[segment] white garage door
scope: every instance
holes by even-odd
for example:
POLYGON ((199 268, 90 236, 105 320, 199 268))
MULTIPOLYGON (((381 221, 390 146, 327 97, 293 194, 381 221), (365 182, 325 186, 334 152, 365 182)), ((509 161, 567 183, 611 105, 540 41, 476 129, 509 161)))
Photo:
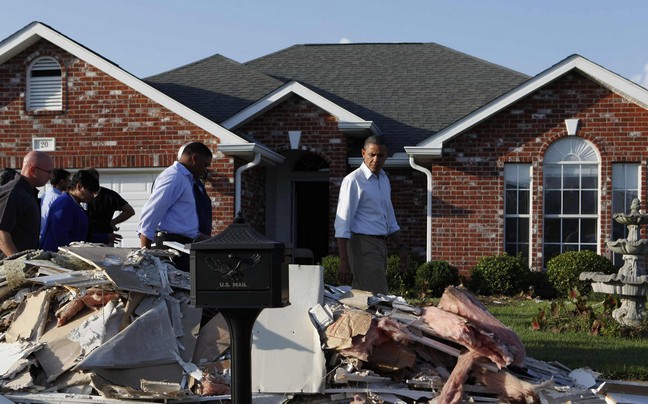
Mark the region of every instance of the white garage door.
POLYGON ((137 234, 137 229, 142 208, 149 197, 151 192, 153 182, 162 169, 151 171, 123 171, 99 169, 101 186, 112 189, 119 193, 135 210, 135 215, 126 221, 119 225, 119 229, 118 233, 123 237, 120 247, 134 247, 139 248, 140 244, 137 234))

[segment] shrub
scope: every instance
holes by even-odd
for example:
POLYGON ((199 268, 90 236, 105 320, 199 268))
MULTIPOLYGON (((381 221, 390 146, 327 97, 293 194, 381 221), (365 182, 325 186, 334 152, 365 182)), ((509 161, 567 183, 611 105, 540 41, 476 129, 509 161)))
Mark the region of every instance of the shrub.
POLYGON ((518 293, 525 289, 528 284, 528 276, 530 271, 523 262, 521 257, 514 257, 507 254, 501 254, 490 256, 482 257, 471 271, 471 276, 469 284, 470 289, 477 293, 485 295, 501 294, 510 296, 518 293))
POLYGON ((389 255, 388 260, 386 273, 389 291, 390 294, 406 297, 411 295, 413 291, 415 271, 418 263, 414 258, 410 256, 410 267, 407 272, 403 273, 401 270, 401 266, 400 257, 397 255, 389 255))
POLYGON ((532 296, 537 296, 543 299, 552 299, 557 296, 557 292, 549 280, 546 271, 530 271, 528 275, 528 283, 530 291, 529 291, 532 296))
POLYGON ((579 276, 581 272, 600 272, 606 274, 610 274, 615 273, 615 269, 611 261, 605 257, 599 255, 592 251, 585 250, 579 251, 571 251, 563 253, 552 258, 547 263, 547 275, 549 280, 553 286, 561 296, 566 296, 570 290, 576 288, 581 295, 587 295, 592 292, 591 281, 580 281, 579 276))
POLYGON ((440 297, 448 286, 460 284, 460 279, 458 269, 445 261, 439 260, 435 260, 421 264, 417 269, 415 276, 415 284, 417 292, 423 296, 440 297))
MULTIPOLYGON (((414 258, 410 257, 410 268, 406 273, 402 273, 400 269, 400 259, 398 255, 389 255, 386 275, 390 293, 402 296, 410 295, 413 290, 415 269, 418 263, 414 258)), ((323 278, 325 284, 336 286, 340 285, 338 276, 339 260, 338 256, 329 255, 322 258, 321 264, 324 268, 323 278)))
POLYGON ((338 278, 339 257, 330 255, 322 258, 321 264, 324 269, 323 273, 324 283, 329 285, 336 286, 340 285, 338 278))

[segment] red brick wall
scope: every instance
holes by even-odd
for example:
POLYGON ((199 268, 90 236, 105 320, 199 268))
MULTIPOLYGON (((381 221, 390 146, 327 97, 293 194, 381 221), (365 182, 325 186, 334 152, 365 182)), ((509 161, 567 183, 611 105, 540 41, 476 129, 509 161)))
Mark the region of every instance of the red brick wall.
POLYGON ((266 197, 266 168, 262 166, 257 166, 243 172, 242 176, 241 197, 241 209, 245 218, 247 223, 262 234, 266 234, 266 208, 267 204, 266 197))
POLYGON ((549 145, 567 135, 564 120, 571 118, 580 118, 579 136, 590 141, 598 151, 601 159, 600 170, 600 253, 610 256, 603 242, 611 236, 611 220, 612 163, 625 162, 641 163, 641 199, 645 207, 646 191, 646 162, 648 158, 648 111, 612 92, 578 73, 570 73, 528 96, 479 125, 445 144, 443 158, 433 164, 433 258, 447 260, 465 273, 483 256, 504 252, 503 227, 503 167, 505 163, 519 162, 533 164, 532 212, 532 268, 539 269, 542 264, 543 174, 542 165, 543 157, 549 145))
POLYGON ((85 62, 45 41, 41 40, 0 66, 0 166, 19 168, 24 155, 32 149, 32 137, 55 137, 57 150, 50 153, 57 168, 81 168, 90 166, 104 168, 167 167, 176 159, 178 147, 189 141, 202 141, 210 147, 215 154, 212 167, 219 175, 212 175, 208 183, 210 195, 215 198, 214 221, 217 230, 221 230, 232 221, 233 185, 229 180, 234 173, 230 158, 217 152, 219 139, 208 133, 85 62), (64 84, 64 110, 35 113, 25 110, 26 70, 34 59, 41 56, 52 56, 61 65, 64 84))

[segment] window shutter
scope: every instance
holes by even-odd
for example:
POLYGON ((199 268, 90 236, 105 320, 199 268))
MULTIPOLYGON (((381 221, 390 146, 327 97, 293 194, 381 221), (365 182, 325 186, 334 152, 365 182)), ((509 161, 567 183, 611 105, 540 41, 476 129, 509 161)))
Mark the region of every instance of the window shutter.
POLYGON ((62 110, 62 76, 60 67, 55 59, 47 57, 38 60, 33 64, 29 72, 28 105, 28 110, 62 110))

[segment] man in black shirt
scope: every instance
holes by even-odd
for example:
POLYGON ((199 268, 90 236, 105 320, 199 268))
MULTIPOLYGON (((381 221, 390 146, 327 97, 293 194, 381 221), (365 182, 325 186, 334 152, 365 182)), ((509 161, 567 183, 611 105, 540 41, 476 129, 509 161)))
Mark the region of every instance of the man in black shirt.
POLYGON ((0 258, 4 258, 15 254, 21 251, 38 248, 40 228, 40 207, 37 187, 43 186, 50 180, 54 168, 52 160, 45 152, 31 151, 24 158, 21 173, 0 188, 0 258))
MULTIPOLYGON (((121 235, 114 232, 119 230, 117 225, 127 220, 135 214, 133 207, 116 192, 108 188, 101 187, 95 198, 88 204, 90 241, 103 243, 111 245, 121 240, 121 235), (113 217, 116 211, 121 213, 115 217, 113 217)), ((92 167, 87 169, 99 182, 99 174, 97 170, 92 167)))

